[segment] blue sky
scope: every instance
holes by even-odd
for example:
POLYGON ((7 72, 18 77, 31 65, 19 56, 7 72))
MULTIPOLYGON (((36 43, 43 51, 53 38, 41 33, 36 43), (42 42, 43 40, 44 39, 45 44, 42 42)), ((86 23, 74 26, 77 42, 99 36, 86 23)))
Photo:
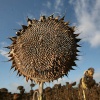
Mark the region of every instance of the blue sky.
MULTIPOLYGON (((15 36, 15 34, 16 30, 13 29, 20 29, 22 24, 28 25, 26 20, 27 16, 32 19, 34 18, 39 19, 40 16, 43 15, 48 16, 54 13, 55 17, 56 16, 60 15, 62 17, 63 15, 67 16, 65 18, 65 21, 70 21, 70 25, 73 26, 74 24, 77 28, 76 29, 76 33, 80 33, 80 36, 78 37, 82 38, 82 41, 79 43, 82 47, 78 49, 82 52, 79 53, 79 61, 76 61, 77 67, 73 67, 77 70, 71 71, 69 72, 69 76, 62 79, 58 79, 58 81, 51 82, 50 84, 47 84, 47 86, 51 86, 57 83, 66 84, 64 83, 68 81, 71 82, 77 81, 78 84, 79 80, 83 75, 84 71, 91 67, 95 68, 95 70, 94 79, 98 82, 100 82, 100 0, 42 0, 44 1, 38 0, 0 0, 0 81, 0 88, 6 88, 11 92, 18 92, 17 87, 17 86, 22 85, 24 86, 27 92, 30 90, 29 83, 30 85, 30 81, 27 83, 23 77, 20 77, 16 76, 16 72, 13 72, 13 70, 10 70, 11 62, 3 62, 8 60, 8 58, 6 54, 9 50, 2 48, 11 44, 11 41, 7 39, 8 37, 15 36)), ((37 88, 37 87, 38 86, 34 87, 37 88)))

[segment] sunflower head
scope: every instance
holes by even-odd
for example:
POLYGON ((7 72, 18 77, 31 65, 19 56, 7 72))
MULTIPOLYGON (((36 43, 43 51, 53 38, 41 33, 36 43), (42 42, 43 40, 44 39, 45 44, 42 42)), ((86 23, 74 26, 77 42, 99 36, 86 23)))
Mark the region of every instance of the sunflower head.
POLYGON ((75 28, 76 27, 70 26, 69 27, 69 22, 64 22, 64 17, 60 19, 59 18, 58 16, 54 18, 53 15, 46 18, 45 16, 41 16, 39 20, 35 20, 35 19, 32 20, 28 18, 27 20, 28 24, 27 26, 23 25, 22 24, 22 29, 16 32, 16 36, 15 37, 11 37, 12 43, 8 48, 10 49, 9 56, 10 58, 11 56, 12 63, 12 67, 10 68, 15 68, 15 70, 17 70, 19 75, 22 75, 26 77, 26 80, 30 80, 29 79, 33 80, 37 82, 39 81, 46 82, 50 81, 55 80, 63 76, 68 74, 68 71, 73 70, 72 66, 76 66, 75 61, 76 60, 78 55, 77 52, 79 52, 77 49, 77 47, 81 47, 77 43, 81 40, 76 37, 80 34, 74 34, 75 28))

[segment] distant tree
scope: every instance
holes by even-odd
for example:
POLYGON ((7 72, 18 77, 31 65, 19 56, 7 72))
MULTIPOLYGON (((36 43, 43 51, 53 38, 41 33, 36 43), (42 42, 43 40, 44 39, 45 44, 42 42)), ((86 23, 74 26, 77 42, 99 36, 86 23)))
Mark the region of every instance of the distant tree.
POLYGON ((21 86, 18 86, 17 89, 19 90, 21 90, 25 87, 21 86))
POLYGON ((23 86, 18 86, 17 89, 20 90, 20 94, 24 94, 25 90, 23 86))
POLYGON ((33 90, 33 88, 35 85, 33 82, 30 84, 31 90, 33 90))
POLYGON ((2 88, 1 87, 0 92, 8 92, 8 89, 4 88, 2 88))

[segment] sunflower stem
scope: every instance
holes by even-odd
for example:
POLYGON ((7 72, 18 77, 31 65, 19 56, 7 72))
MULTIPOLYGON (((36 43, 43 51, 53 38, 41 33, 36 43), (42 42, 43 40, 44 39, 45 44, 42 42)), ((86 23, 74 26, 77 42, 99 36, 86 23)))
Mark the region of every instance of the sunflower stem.
POLYGON ((38 100, 43 100, 43 84, 45 83, 42 82, 40 83, 39 84, 39 93, 38 100))

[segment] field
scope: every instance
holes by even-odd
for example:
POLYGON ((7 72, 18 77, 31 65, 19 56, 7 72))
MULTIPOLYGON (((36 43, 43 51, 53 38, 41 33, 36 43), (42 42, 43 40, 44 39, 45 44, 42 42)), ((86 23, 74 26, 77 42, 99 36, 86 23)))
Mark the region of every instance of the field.
MULTIPOLYGON (((43 100, 100 100, 100 83, 99 81, 98 85, 89 90, 86 90, 85 93, 86 99, 84 99, 83 92, 80 88, 76 87, 72 87, 71 85, 66 85, 61 86, 61 84, 55 84, 54 87, 50 88, 51 87, 48 87, 44 89, 43 100)), ((2 90, 0 93, 0 100, 32 100, 33 95, 34 91, 37 91, 35 90, 30 90, 30 91, 29 93, 19 92, 21 93, 17 93, 11 94, 13 93, 6 91, 8 90, 2 90)), ((67 82, 65 83, 67 84, 67 82)))

